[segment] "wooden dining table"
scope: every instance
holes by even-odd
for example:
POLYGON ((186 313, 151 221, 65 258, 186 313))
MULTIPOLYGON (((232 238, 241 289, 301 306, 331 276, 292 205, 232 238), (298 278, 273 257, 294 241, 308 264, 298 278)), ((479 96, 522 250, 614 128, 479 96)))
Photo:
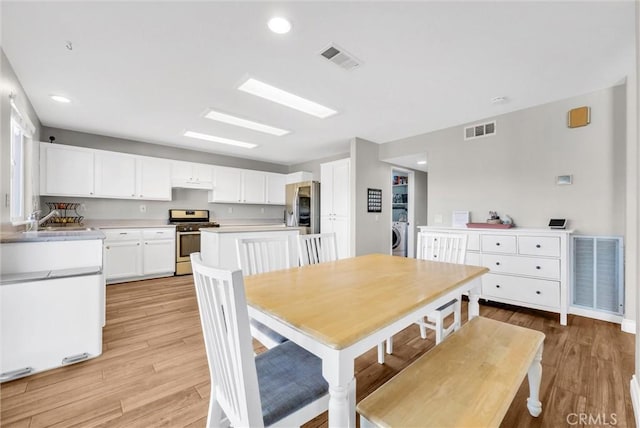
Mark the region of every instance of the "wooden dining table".
POLYGON ((436 262, 379 254, 370 254, 336 261, 246 276, 245 284, 249 315, 322 359, 323 375, 329 384, 329 427, 355 427, 355 389, 354 362, 356 358, 450 300, 469 292, 469 318, 479 315, 480 277, 489 270, 484 267, 436 262))

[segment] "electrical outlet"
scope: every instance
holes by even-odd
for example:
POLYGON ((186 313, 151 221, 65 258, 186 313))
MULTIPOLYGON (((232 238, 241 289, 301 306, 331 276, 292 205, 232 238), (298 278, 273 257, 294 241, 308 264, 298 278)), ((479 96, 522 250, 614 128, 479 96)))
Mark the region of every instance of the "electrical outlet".
POLYGON ((233 207, 228 207, 228 212, 229 214, 233 213, 233 207))
POLYGON ((440 214, 434 216, 434 223, 437 224, 442 224, 443 222, 443 216, 440 214))
POLYGON ((80 203, 79 210, 81 212, 86 212, 87 209, 86 204, 82 203, 81 205, 80 203))
POLYGON ((139 206, 139 209, 141 213, 146 213, 146 205, 143 204, 139 206))
POLYGON ((265 211, 264 207, 261 207, 261 213, 264 214, 265 212, 265 211))

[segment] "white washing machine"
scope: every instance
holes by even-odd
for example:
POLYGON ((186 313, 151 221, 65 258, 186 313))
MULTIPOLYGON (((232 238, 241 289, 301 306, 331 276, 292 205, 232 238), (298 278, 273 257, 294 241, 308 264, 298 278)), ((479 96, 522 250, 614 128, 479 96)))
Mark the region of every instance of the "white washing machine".
POLYGON ((407 257, 407 222, 393 222, 392 227, 392 254, 397 256, 407 257))

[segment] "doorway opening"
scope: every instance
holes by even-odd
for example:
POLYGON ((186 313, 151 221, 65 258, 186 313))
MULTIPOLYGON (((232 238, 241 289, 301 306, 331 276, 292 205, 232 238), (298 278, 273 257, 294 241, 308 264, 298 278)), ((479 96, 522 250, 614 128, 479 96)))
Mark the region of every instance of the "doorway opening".
POLYGON ((392 215, 391 240, 391 254, 403 257, 414 257, 414 249, 412 228, 413 220, 413 206, 414 172, 397 168, 391 170, 392 189, 391 196, 392 215))

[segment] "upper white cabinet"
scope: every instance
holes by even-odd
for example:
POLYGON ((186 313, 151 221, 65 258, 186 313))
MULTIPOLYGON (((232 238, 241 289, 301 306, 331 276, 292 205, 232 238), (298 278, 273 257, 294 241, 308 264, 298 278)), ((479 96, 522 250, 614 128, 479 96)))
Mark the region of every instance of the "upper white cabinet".
POLYGON ((171 183, 172 187, 199 189, 204 189, 211 190, 213 186, 213 169, 212 165, 187 162, 177 161, 172 162, 171 175, 171 183))
POLYGON ((350 159, 348 158, 332 162, 321 164, 321 233, 328 233, 335 232, 339 258, 351 257, 350 196, 350 159))
POLYGON ((226 203, 269 204, 284 205, 285 201, 285 175, 260 171, 221 167, 214 167, 214 189, 209 194, 209 202, 226 203))
POLYGON ((286 202, 285 197, 285 192, 287 176, 285 174, 271 173, 266 173, 266 203, 276 205, 285 205, 286 202))
POLYGON ((40 177, 40 191, 42 195, 50 195, 94 197, 94 150, 69 146, 55 145, 48 143, 41 143, 40 150, 41 172, 40 177))
POLYGON ((41 143, 40 152, 40 186, 42 195, 153 200, 171 200, 170 162, 164 159, 145 157, 128 154, 68 146, 41 143))
POLYGON ((95 154, 95 196, 109 198, 132 198, 136 196, 136 184, 137 180, 136 173, 136 160, 134 156, 119 153, 105 152, 95 154))
POLYGON ((169 173, 170 169, 170 162, 163 159, 143 157, 137 157, 138 172, 137 189, 137 195, 139 199, 150 200, 171 200, 171 178, 169 173))

